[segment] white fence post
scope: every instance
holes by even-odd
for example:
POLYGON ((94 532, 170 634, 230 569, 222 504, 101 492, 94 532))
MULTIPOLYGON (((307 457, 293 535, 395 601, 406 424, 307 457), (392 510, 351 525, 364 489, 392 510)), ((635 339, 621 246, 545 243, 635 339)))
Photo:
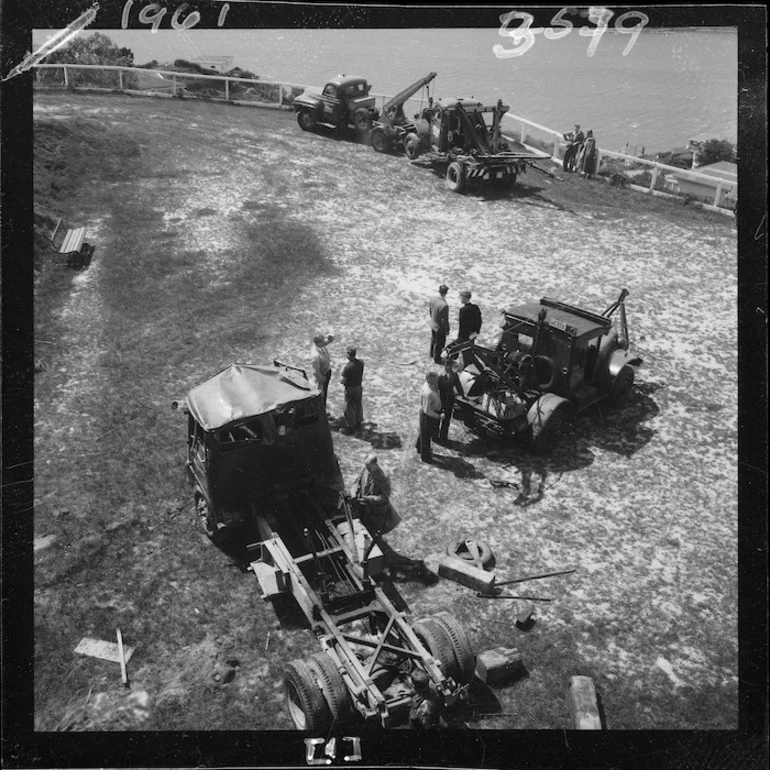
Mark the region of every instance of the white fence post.
POLYGON ((720 199, 723 187, 723 182, 719 181, 716 188, 714 201, 713 205, 718 208, 720 204, 720 199))
POLYGON ((177 83, 176 74, 174 74, 172 78, 172 84, 173 96, 176 97, 177 91, 177 83))
POLYGON ((123 71, 124 70, 119 70, 119 90, 123 91, 124 90, 123 71))
POLYGON ((283 85, 279 83, 278 88, 278 105, 280 108, 283 104, 283 85))
POLYGON ((225 99, 229 101, 230 97, 229 88, 229 78, 225 78, 225 99))
POLYGON ((660 171, 660 167, 656 164, 655 164, 652 172, 650 184, 650 189, 651 193, 655 189, 660 171))
POLYGON ((64 73, 64 81, 65 87, 69 87, 69 83, 68 68, 65 64, 63 67, 64 73))
POLYGON ((553 157, 558 159, 559 155, 560 143, 557 135, 554 135, 553 152, 553 157))

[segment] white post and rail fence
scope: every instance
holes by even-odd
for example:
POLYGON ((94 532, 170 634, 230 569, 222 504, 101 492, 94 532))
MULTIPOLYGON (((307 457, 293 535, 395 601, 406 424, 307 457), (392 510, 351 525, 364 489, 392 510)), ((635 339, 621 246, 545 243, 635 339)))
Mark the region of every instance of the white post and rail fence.
MULTIPOLYGON (((236 105, 291 109, 294 98, 308 86, 304 84, 235 77, 219 74, 210 75, 170 70, 108 65, 60 64, 37 64, 35 68, 35 87, 124 92, 128 94, 228 102, 236 105)), ((732 214, 737 203, 738 179, 720 178, 691 169, 670 166, 653 160, 598 148, 597 168, 599 178, 645 193, 691 201, 713 211, 732 214)), ((511 129, 506 133, 529 147, 543 152, 544 156, 558 163, 562 163, 564 144, 562 133, 509 112, 504 115, 511 129)), ((415 97, 407 101, 418 107, 428 105, 415 97)), ((391 95, 371 94, 383 102, 391 95)))

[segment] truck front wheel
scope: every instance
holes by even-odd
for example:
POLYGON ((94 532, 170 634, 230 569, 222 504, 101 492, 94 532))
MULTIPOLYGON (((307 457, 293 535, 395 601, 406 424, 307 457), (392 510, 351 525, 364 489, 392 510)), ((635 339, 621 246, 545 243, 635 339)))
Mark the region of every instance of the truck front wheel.
POLYGON ((449 164, 446 173, 446 182, 450 190, 459 193, 463 191, 466 182, 465 171, 462 165, 458 162, 454 161, 449 164))
POLYGON ((228 531, 224 525, 218 522, 205 497, 201 493, 196 493, 195 502, 197 516, 200 527, 206 536, 215 544, 220 545, 227 539, 228 531))
POLYGON ((534 450, 536 454, 545 454, 553 450, 560 443, 566 422, 564 409, 560 408, 542 416, 538 415, 532 424, 532 437, 534 450))
POLYGON ((390 139, 383 129, 378 128, 373 130, 371 137, 371 145, 376 152, 383 153, 387 153, 391 151, 392 147, 392 143, 390 139))
POLYGON ((372 126, 372 116, 368 109, 364 108, 359 108, 354 112, 353 121, 355 126, 359 131, 364 132, 369 131, 372 126))
POLYGON ((297 120, 301 129, 305 131, 312 131, 315 127, 316 123, 311 113, 306 110, 300 110, 297 114, 297 120))
POLYGON ((619 405, 629 394, 634 383, 635 377, 634 369, 630 365, 626 364, 620 370, 614 380, 609 390, 608 399, 613 406, 619 405))

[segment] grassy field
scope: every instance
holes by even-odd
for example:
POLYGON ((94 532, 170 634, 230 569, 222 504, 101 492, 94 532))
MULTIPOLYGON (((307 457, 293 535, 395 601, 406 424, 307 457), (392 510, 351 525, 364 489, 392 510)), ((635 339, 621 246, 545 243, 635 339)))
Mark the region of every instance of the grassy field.
POLYGON ((733 219, 567 175, 562 184, 532 170, 513 190, 452 194, 429 165, 375 152, 349 136, 301 132, 291 113, 119 96, 40 94, 35 99, 36 355, 48 365, 35 379, 35 721, 38 729, 250 730, 289 729, 280 690, 282 663, 318 649, 310 631, 283 627, 259 597, 256 581, 198 534, 184 471, 186 425, 169 403, 231 363, 282 360, 306 365, 313 331, 334 331, 331 413, 342 413, 339 377, 346 344, 356 343, 365 362, 363 438, 334 434, 345 480, 352 481, 372 446, 391 475, 402 524, 387 537, 392 547, 435 571, 450 538, 473 536, 491 543, 500 579, 575 567, 576 573, 526 585, 530 593, 554 599, 539 605, 531 631, 514 627, 519 601, 483 601, 457 583, 403 580, 398 585, 415 618, 449 608, 465 623, 477 648, 518 647, 527 675, 494 691, 493 705, 464 715, 471 728, 560 729, 571 726, 567 687, 571 675, 590 675, 598 688, 608 729, 734 729, 737 725, 737 250, 733 219), (631 397, 621 409, 597 408, 577 420, 565 444, 547 458, 533 456, 523 447, 486 444, 455 426, 437 465, 421 464, 414 450, 419 390, 428 361, 427 301, 441 281, 449 284, 453 332, 460 288, 472 288, 491 334, 502 306, 548 295, 600 312, 626 287, 631 343, 645 361, 631 397), (90 270, 76 275, 52 264, 42 233, 59 217, 87 226, 96 251, 90 270), (72 654, 83 636, 113 641, 117 626, 135 651, 129 665, 132 700, 122 692, 118 665, 72 654), (519 487, 492 487, 492 479, 506 479, 519 487))

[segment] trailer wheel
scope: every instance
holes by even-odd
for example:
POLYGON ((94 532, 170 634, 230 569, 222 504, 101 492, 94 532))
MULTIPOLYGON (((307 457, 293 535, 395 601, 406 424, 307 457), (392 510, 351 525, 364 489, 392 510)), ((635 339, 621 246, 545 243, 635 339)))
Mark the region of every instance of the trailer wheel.
POLYGON ((532 435, 533 447, 536 454, 545 454, 551 451, 558 445, 561 440, 566 420, 563 408, 558 408, 548 414, 542 416, 537 415, 532 423, 532 435))
MULTIPOLYGON (((449 543, 446 549, 447 555, 459 558, 464 561, 473 562, 473 558, 470 553, 465 539, 455 539, 449 543)), ((490 547, 485 541, 475 540, 477 546, 479 551, 479 559, 484 569, 486 569, 492 565, 494 558, 490 547)))
POLYGON ((299 110, 297 114, 297 120, 301 129, 305 131, 310 131, 315 128, 316 122, 312 114, 307 110, 299 110))
POLYGON ((618 406, 628 395, 634 383, 635 377, 634 369, 630 365, 626 364, 620 370, 614 380, 610 388, 608 398, 610 402, 613 406, 618 406))
POLYGON ((369 110, 363 107, 358 109, 354 112, 353 121, 355 126, 359 131, 364 132, 369 131, 372 126, 372 116, 369 110))
POLYGON ((449 164, 446 173, 446 178, 447 186, 454 192, 460 193, 464 189, 466 181, 464 167, 458 162, 454 161, 449 164))
POLYGON ((414 632, 440 666, 444 674, 455 679, 459 672, 451 640, 443 627, 434 618, 428 617, 417 621, 413 626, 414 632))
POLYGON ((322 691, 309 665, 304 660, 298 659, 287 663, 283 673, 283 683, 285 704, 296 729, 317 732, 321 732, 327 730, 331 723, 332 717, 329 707, 324 699, 322 691))
POLYGON ((386 132, 382 129, 377 128, 372 131, 371 138, 371 145, 376 152, 383 153, 389 153, 392 149, 392 143, 386 132))
POLYGON ((229 535, 229 531, 227 527, 216 520, 216 518, 211 510, 205 497, 201 493, 196 493, 195 498, 195 503, 197 518, 201 529, 212 542, 219 545, 225 542, 229 535))
POLYGON ((457 618, 449 612, 443 611, 430 616, 441 625, 451 642, 458 668, 459 674, 457 679, 458 683, 463 684, 471 680, 475 671, 475 657, 468 633, 457 618))
POLYGON ((420 140, 417 134, 411 132, 405 137, 404 144, 405 154, 410 160, 414 160, 419 156, 420 152, 419 148, 420 140))
POLYGON ((341 674, 332 660, 326 653, 320 652, 312 654, 308 660, 308 666, 318 677, 322 685, 322 690, 332 716, 333 721, 339 721, 348 716, 351 704, 350 695, 341 674))

